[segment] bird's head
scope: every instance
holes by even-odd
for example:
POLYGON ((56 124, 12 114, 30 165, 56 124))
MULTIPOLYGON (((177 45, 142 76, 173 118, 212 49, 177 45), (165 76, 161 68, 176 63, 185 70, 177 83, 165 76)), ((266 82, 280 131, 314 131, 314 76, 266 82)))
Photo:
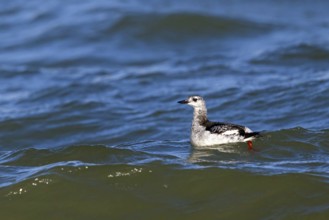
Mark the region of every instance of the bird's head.
POLYGON ((200 96, 192 96, 188 97, 188 99, 179 101, 177 102, 181 104, 186 104, 191 106, 195 108, 205 108, 205 103, 204 99, 200 96))

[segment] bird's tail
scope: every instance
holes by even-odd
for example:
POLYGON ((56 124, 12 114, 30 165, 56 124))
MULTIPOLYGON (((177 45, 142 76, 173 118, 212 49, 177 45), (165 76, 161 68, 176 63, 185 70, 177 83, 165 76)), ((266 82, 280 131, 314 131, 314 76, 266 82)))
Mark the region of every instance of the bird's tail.
POLYGON ((244 138, 247 139, 252 137, 256 137, 254 138, 259 137, 261 136, 261 133, 259 132, 251 132, 249 133, 245 133, 244 138))

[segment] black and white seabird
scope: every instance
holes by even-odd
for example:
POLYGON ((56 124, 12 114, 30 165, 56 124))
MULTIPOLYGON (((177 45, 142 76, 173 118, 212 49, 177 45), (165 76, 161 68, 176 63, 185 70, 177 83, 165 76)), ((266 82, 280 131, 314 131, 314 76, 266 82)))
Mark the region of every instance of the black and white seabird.
POLYGON ((229 143, 243 142, 247 142, 249 151, 253 149, 252 140, 260 134, 259 132, 254 132, 247 127, 239 125, 227 123, 219 122, 212 122, 208 120, 207 115, 207 110, 206 105, 204 99, 200 96, 190 96, 188 99, 177 102, 181 104, 186 104, 192 106, 194 110, 191 133, 191 143, 194 147, 199 148, 207 147, 217 145, 229 143))

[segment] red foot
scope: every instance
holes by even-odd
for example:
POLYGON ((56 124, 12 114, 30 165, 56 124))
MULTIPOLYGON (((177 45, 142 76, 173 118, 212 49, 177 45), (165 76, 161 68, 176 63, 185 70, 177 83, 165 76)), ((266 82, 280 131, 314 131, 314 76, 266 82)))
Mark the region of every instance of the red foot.
POLYGON ((253 146, 252 141, 247 141, 248 149, 249 150, 253 150, 253 146))
POLYGON ((258 152, 260 151, 258 150, 254 148, 253 149, 253 145, 252 141, 247 141, 248 149, 249 151, 258 152))

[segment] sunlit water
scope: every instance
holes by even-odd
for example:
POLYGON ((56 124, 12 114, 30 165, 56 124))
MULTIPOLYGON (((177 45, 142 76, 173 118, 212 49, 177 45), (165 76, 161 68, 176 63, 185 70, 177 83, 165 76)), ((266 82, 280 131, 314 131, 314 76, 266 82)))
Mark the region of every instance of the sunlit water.
POLYGON ((233 219, 329 219, 329 98, 329 28, 328 3, 324 1, 181 1, 72 1, 14 1, 2 3, 0 10, 0 189, 1 219, 233 219), (206 150, 194 150, 189 143, 189 136, 193 109, 176 103, 192 94, 202 95, 207 101, 209 119, 216 121, 225 121, 245 125, 256 131, 262 131, 263 136, 254 142, 255 151, 249 152, 245 143, 224 145, 206 150))

